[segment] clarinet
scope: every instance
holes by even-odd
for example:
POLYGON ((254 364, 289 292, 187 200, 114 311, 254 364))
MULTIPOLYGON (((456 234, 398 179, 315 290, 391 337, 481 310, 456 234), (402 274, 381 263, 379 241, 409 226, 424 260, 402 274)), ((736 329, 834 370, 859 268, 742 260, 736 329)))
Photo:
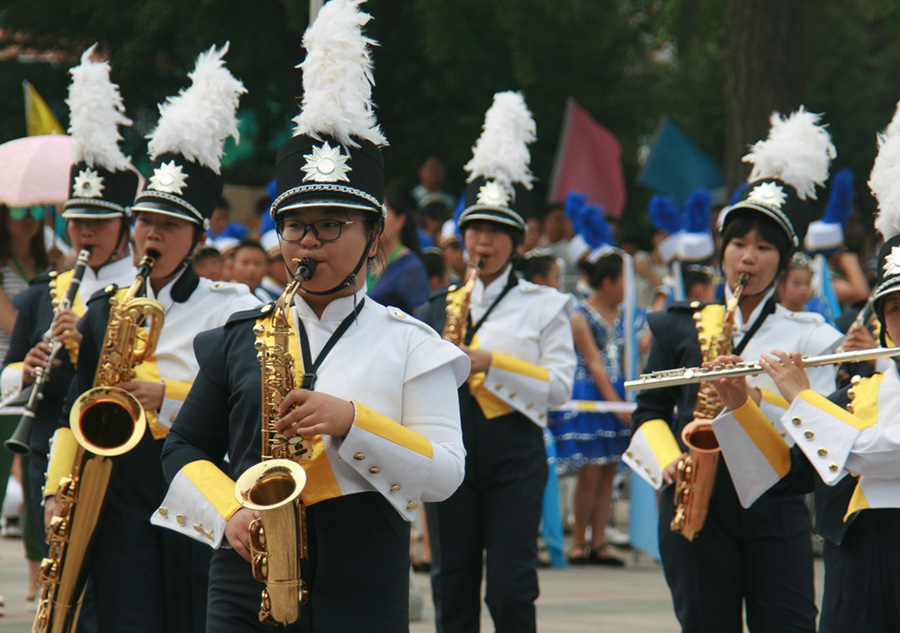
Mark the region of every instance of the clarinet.
POLYGON ((65 344, 61 341, 53 341, 52 336, 53 324, 57 315, 63 311, 70 309, 77 293, 89 259, 91 247, 87 247, 80 251, 76 261, 70 286, 64 298, 54 306, 53 315, 54 319, 42 337, 42 342, 51 347, 46 368, 36 367, 34 373, 35 377, 32 389, 23 414, 12 436, 4 442, 4 446, 12 452, 20 454, 26 454, 30 453, 29 440, 38 405, 43 398, 43 391, 49 380, 54 361, 65 344))

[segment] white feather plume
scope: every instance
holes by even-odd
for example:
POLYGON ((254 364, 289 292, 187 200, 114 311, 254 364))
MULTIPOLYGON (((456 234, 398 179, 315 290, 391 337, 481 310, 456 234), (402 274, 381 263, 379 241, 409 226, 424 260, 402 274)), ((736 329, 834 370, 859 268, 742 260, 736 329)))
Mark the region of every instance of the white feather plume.
POLYGON ((819 125, 821 115, 809 112, 802 106, 785 118, 775 111, 770 118, 771 127, 767 139, 755 143, 742 161, 754 164, 749 181, 768 178, 777 178, 794 187, 800 199, 816 199, 816 187, 824 185, 828 178, 830 163, 836 156, 836 151, 825 125, 819 125))
POLYGON ((223 58, 230 46, 227 42, 220 50, 214 46, 199 55, 193 72, 187 76, 193 81, 190 86, 159 105, 160 118, 157 127, 151 135, 148 147, 151 159, 170 152, 179 154, 210 169, 218 175, 226 141, 230 136, 239 141, 239 135, 236 114, 240 96, 246 92, 242 82, 233 76, 224 64, 223 58))
POLYGON ((878 203, 878 211, 874 223, 875 227, 886 240, 900 233, 900 134, 885 134, 878 135, 878 142, 879 150, 873 165, 868 184, 878 203))
POLYGON ((124 104, 117 85, 110 81, 110 66, 108 62, 95 62, 91 58, 97 45, 95 44, 83 53, 79 65, 69 71, 72 77, 66 102, 70 110, 70 122, 69 133, 73 139, 73 163, 85 161, 90 167, 100 167, 112 171, 120 171, 131 168, 130 160, 120 150, 119 143, 122 139, 118 129, 118 125, 129 126, 133 123, 125 114, 124 104))
POLYGON ((520 183, 527 189, 531 189, 534 178, 529 167, 530 155, 527 145, 536 139, 536 125, 521 93, 509 91, 495 94, 492 105, 486 113, 482 133, 473 148, 473 156, 464 168, 469 174, 467 181, 471 182, 479 177, 494 180, 503 184, 509 189, 513 189, 513 183, 520 183))
POLYGON ((372 17, 359 9, 363 0, 329 0, 321 9, 316 19, 304 34, 303 45, 307 52, 306 58, 298 67, 302 69, 304 94, 300 114, 293 119, 295 136, 307 135, 320 140, 324 134, 335 139, 345 146, 359 146, 353 137, 365 139, 378 146, 386 146, 387 142, 377 123, 371 98, 374 81, 369 46, 378 45, 375 41, 363 35, 363 27, 372 17))

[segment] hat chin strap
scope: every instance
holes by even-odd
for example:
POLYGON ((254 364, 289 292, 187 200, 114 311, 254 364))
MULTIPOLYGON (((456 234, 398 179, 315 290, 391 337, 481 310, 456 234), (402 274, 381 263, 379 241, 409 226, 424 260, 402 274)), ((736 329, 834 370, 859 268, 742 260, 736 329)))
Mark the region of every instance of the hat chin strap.
POLYGON ((354 287, 355 289, 358 274, 367 260, 368 253, 381 231, 383 223, 383 219, 379 218, 370 238, 368 240, 362 254, 352 272, 346 277, 344 281, 330 289, 325 291, 312 291, 304 288, 303 293, 316 296, 325 296, 334 294, 348 287, 354 287))
POLYGON ((128 226, 125 216, 121 216, 121 223, 120 230, 117 237, 116 245, 109 255, 97 268, 100 269, 120 259, 121 249, 123 243, 127 245, 128 240, 123 239, 127 236, 128 226))

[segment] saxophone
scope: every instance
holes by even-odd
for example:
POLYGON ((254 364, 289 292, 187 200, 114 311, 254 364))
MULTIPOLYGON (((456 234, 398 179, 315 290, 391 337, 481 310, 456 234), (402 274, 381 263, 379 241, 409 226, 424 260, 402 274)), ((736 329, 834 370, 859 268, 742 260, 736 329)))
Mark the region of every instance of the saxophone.
POLYGON ((160 303, 148 298, 138 298, 137 294, 149 276, 158 253, 149 251, 138 266, 138 275, 120 303, 114 297, 109 300, 112 305, 94 381, 94 387, 80 396, 73 405, 70 414, 70 425, 78 446, 70 475, 61 479, 57 495, 62 514, 52 519, 47 530, 49 554, 41 563, 40 579, 43 589, 32 632, 61 633, 75 630, 95 539, 96 528, 103 510, 113 466, 111 458, 124 454, 136 446, 144 435, 147 425, 143 408, 133 395, 112 385, 134 379, 134 367, 153 354, 163 325, 164 311, 160 303), (146 318, 150 318, 150 330, 143 329, 146 318))
MULTIPOLYGON (((704 526, 713 487, 720 451, 721 450, 710 423, 721 410, 721 406, 712 400, 715 390, 711 382, 703 382, 699 388, 693 421, 686 425, 682 432, 682 440, 689 450, 689 456, 678 462, 675 485, 676 512, 670 524, 670 529, 680 533, 691 542, 704 526)), ((713 361, 717 356, 730 354, 733 348, 733 338, 734 318, 744 289, 748 281, 748 274, 742 273, 739 277, 731 299, 727 302, 721 326, 721 332, 705 336, 701 312, 695 312, 694 318, 698 332, 704 361, 713 361), (702 348, 707 342, 709 347, 702 348)))
MULTIPOLYGON (((261 598, 259 621, 287 625, 299 620, 301 606, 309 596, 301 576, 301 561, 308 557, 305 510, 300 497, 306 482, 306 473, 299 463, 313 458, 310 440, 295 436, 289 439, 275 430, 274 424, 281 416, 277 410, 287 393, 295 388, 295 363, 289 352, 291 304, 301 284, 312 277, 316 266, 314 260, 298 260, 294 277, 272 308, 269 334, 273 339, 273 345, 268 345, 260 338, 255 345, 262 372, 262 461, 244 471, 235 484, 235 497, 242 506, 259 514, 250 525, 250 546, 253 577, 258 581, 265 583, 261 598)), ((258 322, 253 331, 259 337, 267 332, 266 326, 258 322)))
MULTIPOLYGON (((33 386, 23 414, 12 436, 4 442, 4 446, 12 452, 26 455, 30 452, 29 441, 37 409, 44 396, 43 392, 49 380, 55 359, 64 346, 62 340, 54 341, 52 335, 55 318, 60 312, 70 309, 74 301, 89 260, 92 247, 86 247, 79 252, 76 260, 71 281, 66 294, 61 301, 53 298, 54 318, 42 338, 42 342, 50 346, 46 368, 36 368, 33 386)), ((51 273, 53 279, 50 283, 51 289, 55 289, 56 284, 55 277, 56 273, 51 273)))
POLYGON ((467 322, 470 306, 471 296, 478 278, 485 265, 485 258, 480 258, 471 266, 465 282, 460 300, 456 301, 450 293, 447 297, 446 319, 441 335, 443 339, 460 346, 464 343, 467 329, 467 322))

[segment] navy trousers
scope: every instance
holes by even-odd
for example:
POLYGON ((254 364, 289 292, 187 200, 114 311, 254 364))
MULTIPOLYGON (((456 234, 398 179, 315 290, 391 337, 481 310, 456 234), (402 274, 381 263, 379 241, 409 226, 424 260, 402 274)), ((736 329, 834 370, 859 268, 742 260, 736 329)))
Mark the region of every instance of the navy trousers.
POLYGON ((409 525, 379 493, 368 492, 345 496, 318 503, 307 508, 307 533, 310 557, 302 566, 301 572, 309 592, 309 600, 302 606, 300 621, 286 628, 259 623, 258 615, 263 584, 253 580, 250 564, 229 548, 221 548, 213 554, 210 576, 207 627, 209 633, 245 633, 251 631, 266 633, 282 630, 307 633, 357 633, 361 631, 397 632, 408 631, 409 573, 409 525))
POLYGON ((432 552, 432 590, 439 633, 470 633, 479 631, 481 582, 484 567, 486 571, 486 602, 498 633, 536 631, 534 602, 539 593, 536 569, 538 531, 547 476, 547 463, 541 429, 521 414, 513 413, 487 421, 465 385, 460 392, 463 439, 467 451, 465 479, 459 489, 446 501, 426 505, 432 552))

